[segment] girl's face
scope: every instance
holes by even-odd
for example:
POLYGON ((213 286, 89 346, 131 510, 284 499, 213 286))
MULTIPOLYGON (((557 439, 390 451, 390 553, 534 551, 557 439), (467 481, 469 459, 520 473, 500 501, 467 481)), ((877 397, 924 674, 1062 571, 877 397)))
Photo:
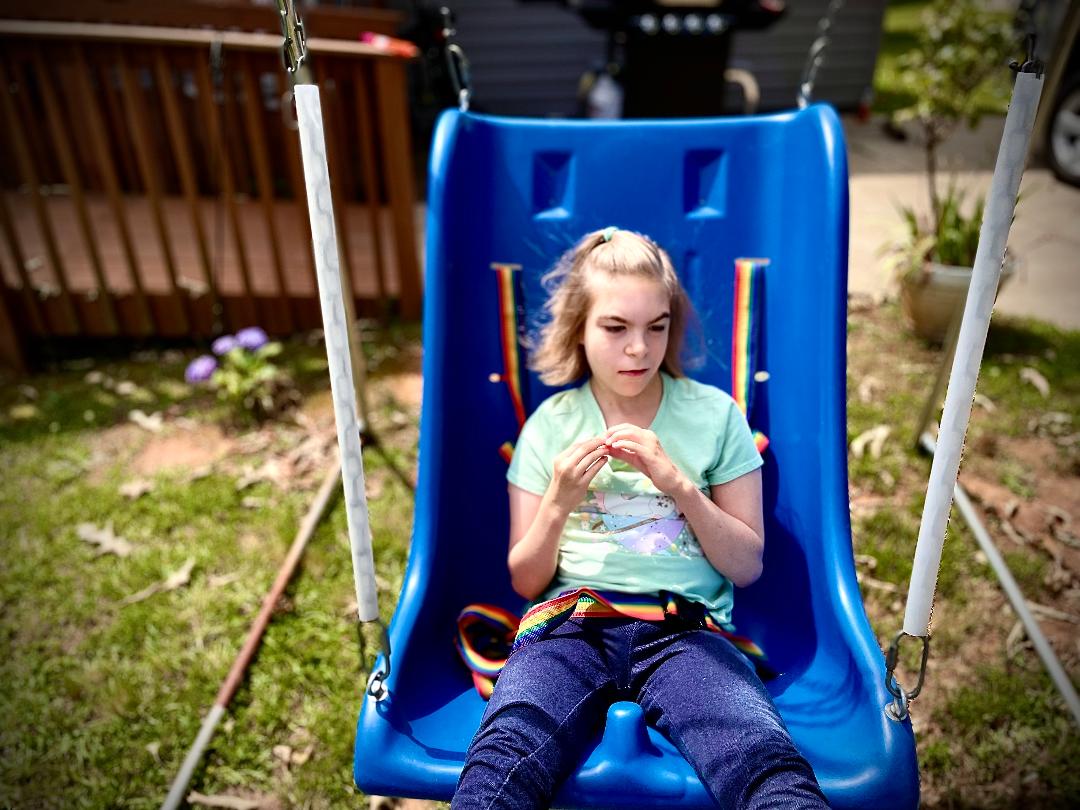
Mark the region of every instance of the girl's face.
POLYGON ((670 297, 660 281, 634 276, 614 276, 604 272, 595 272, 587 279, 592 304, 588 311, 581 341, 592 376, 595 382, 619 397, 634 398, 643 393, 655 379, 667 351, 670 320, 670 297))

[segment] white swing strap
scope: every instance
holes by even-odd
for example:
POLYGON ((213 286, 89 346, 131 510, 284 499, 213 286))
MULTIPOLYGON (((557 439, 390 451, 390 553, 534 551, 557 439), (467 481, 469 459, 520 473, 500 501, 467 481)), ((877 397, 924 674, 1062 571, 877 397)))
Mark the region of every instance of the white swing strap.
MULTIPOLYGON (((1042 86, 1041 66, 1030 61, 1018 70, 980 233, 979 242, 949 380, 936 450, 934 454, 909 587, 903 630, 894 642, 894 650, 904 635, 924 639, 923 671, 927 654, 933 599, 943 545, 979 370, 986 341, 1007 241, 1042 86)), ((906 698, 897 697, 896 711, 906 717, 906 703, 921 687, 924 672, 920 672, 919 684, 913 692, 905 692, 892 675, 896 654, 890 650, 890 666, 885 685, 894 696, 903 691, 906 698)))
POLYGON ((374 565, 366 498, 357 404, 349 356, 347 323, 342 293, 339 259, 326 155, 319 91, 315 85, 298 85, 294 88, 315 259, 339 449, 341 456, 348 531, 353 561, 359 619, 366 622, 378 619, 378 612, 374 565))

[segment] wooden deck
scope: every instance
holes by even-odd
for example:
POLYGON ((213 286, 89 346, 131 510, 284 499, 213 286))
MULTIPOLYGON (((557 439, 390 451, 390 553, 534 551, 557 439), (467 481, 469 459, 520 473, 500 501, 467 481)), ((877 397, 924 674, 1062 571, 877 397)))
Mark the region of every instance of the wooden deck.
MULTIPOLYGON (((257 323, 275 334, 316 327, 321 323, 305 209, 290 200, 275 201, 273 216, 276 238, 282 257, 284 289, 280 287, 274 268, 271 239, 260 201, 248 199, 238 201, 241 239, 251 273, 251 298, 245 296, 236 238, 223 200, 201 198, 198 210, 209 251, 209 268, 205 267, 198 249, 190 208, 182 197, 163 198, 164 220, 181 295, 175 296, 149 200, 141 196, 124 197, 124 210, 143 291, 162 335, 210 334, 214 331, 213 290, 221 300, 224 329, 257 323), (190 305, 193 323, 185 324, 179 310, 190 305)), ((27 193, 7 192, 3 196, 16 231, 33 294, 45 317, 44 329, 34 328, 9 244, 0 239, 0 266, 5 284, 24 305, 19 307, 31 334, 110 336, 116 333, 109 328, 90 253, 70 197, 61 190, 46 197, 47 216, 63 270, 63 281, 50 261, 45 237, 27 193), (65 285, 84 330, 77 330, 66 316, 65 285)), ((378 208, 381 261, 377 261, 376 241, 367 207, 357 204, 344 207, 345 234, 338 233, 341 249, 347 251, 353 289, 359 312, 377 314, 387 299, 397 298, 400 291, 390 209, 378 208)), ((120 335, 147 335, 132 271, 108 200, 105 195, 86 195, 86 206, 109 292, 115 297, 120 335)), ((416 235, 422 234, 423 204, 415 206, 416 235)))

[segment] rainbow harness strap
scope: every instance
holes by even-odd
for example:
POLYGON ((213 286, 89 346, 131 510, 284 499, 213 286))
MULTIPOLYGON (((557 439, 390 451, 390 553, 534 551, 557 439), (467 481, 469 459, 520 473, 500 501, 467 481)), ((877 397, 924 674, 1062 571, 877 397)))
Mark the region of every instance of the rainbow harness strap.
POLYGON ((671 592, 662 592, 657 596, 639 595, 580 588, 534 606, 520 620, 512 613, 496 606, 480 604, 468 605, 459 616, 456 646, 465 664, 471 671, 474 684, 481 697, 487 701, 493 691, 494 683, 509 657, 516 651, 538 640, 570 618, 632 618, 647 621, 663 621, 670 617, 679 618, 708 631, 717 633, 726 638, 755 664, 762 678, 775 677, 776 673, 769 667, 763 650, 750 639, 725 630, 716 623, 703 606, 671 592))
MULTIPOLYGON (((768 266, 770 260, 757 258, 741 258, 735 260, 734 303, 732 339, 732 377, 731 394, 743 414, 749 418, 752 402, 754 361, 758 352, 758 338, 764 269, 768 266)), ((768 439, 761 431, 753 430, 753 436, 758 452, 763 454, 769 443, 768 439)))
MULTIPOLYGON (((490 268, 496 272, 498 284, 499 310, 501 316, 500 337, 504 367, 501 378, 508 388, 519 430, 524 425, 526 418, 522 392, 522 366, 518 342, 518 305, 514 270, 520 269, 520 265, 503 263, 492 263, 490 268)), ((505 457, 506 442, 500 450, 505 457)))

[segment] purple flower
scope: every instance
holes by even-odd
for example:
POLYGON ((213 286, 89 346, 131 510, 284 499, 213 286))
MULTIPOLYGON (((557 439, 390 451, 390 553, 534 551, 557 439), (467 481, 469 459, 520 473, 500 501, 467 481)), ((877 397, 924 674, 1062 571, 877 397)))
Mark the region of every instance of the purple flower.
POLYGON ((240 330, 235 337, 238 344, 249 350, 254 351, 260 348, 270 341, 265 331, 261 327, 254 326, 240 330))
POLYGON ((214 354, 219 356, 223 356, 233 349, 241 345, 237 338, 231 335, 225 335, 216 339, 212 344, 211 348, 214 354))
POLYGON ((201 355, 192 361, 187 367, 185 374, 185 378, 188 383, 200 383, 209 380, 214 372, 217 368, 217 361, 212 355, 201 355))

